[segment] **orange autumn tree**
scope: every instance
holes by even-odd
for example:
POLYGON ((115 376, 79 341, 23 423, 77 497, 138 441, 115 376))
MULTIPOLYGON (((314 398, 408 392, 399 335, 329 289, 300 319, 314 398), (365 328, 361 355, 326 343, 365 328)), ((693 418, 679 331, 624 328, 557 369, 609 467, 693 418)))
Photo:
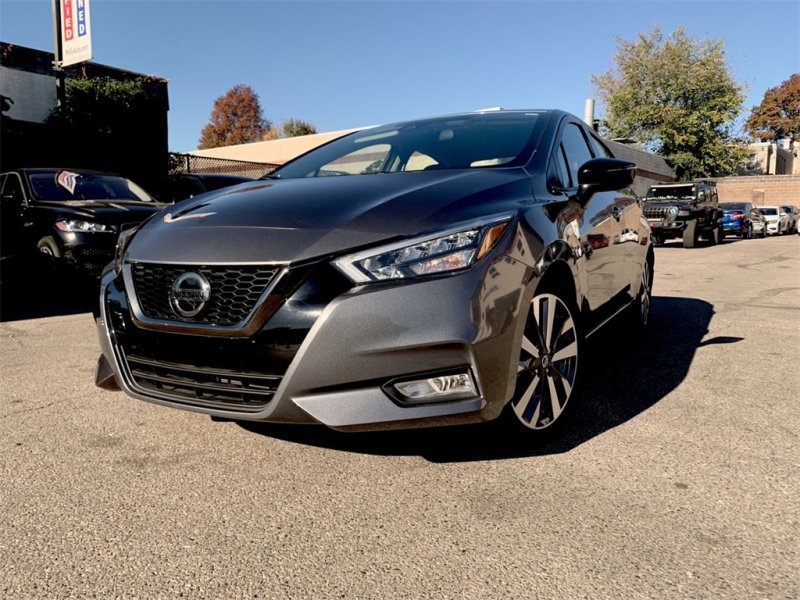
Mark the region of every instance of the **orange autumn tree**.
POLYGON ((260 141, 266 132, 271 129, 271 124, 263 115, 258 96, 250 86, 240 84, 234 86, 223 95, 215 100, 209 123, 203 127, 197 149, 205 149, 260 141))
POLYGON ((761 103, 753 108, 745 124, 745 129, 756 138, 762 141, 787 139, 792 143, 800 141, 800 73, 795 73, 778 86, 771 88, 766 91, 761 103))

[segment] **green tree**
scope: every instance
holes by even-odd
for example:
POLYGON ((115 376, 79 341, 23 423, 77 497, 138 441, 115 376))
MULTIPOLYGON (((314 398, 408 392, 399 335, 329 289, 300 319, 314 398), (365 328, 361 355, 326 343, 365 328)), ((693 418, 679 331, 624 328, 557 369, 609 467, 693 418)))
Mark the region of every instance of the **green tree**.
POLYGON ((269 127, 261 136, 262 141, 268 141, 312 134, 317 134, 317 129, 312 123, 292 118, 282 122, 281 127, 269 127))
POLYGON ((116 134, 129 128, 130 124, 145 107, 147 100, 146 86, 147 81, 144 77, 124 81, 116 80, 106 77, 91 77, 93 78, 67 79, 64 107, 54 109, 47 122, 66 124, 77 128, 84 134, 116 134))
POLYGON ((215 100, 209 123, 202 128, 198 149, 205 149, 259 141, 265 132, 271 128, 270 122, 264 118, 258 96, 250 86, 240 84, 234 86, 223 95, 215 100))
POLYGON ((289 118, 287 121, 283 122, 282 127, 283 133, 285 137, 294 137, 312 134, 317 134, 317 129, 312 123, 293 118, 289 118))
POLYGON ((592 76, 592 81, 604 107, 603 125, 608 136, 634 138, 641 142, 646 150, 662 154, 681 180, 731 173, 745 158, 746 150, 741 139, 736 136, 736 120, 742 111, 746 86, 736 81, 727 63, 722 41, 718 39, 696 40, 688 36, 682 27, 666 37, 657 26, 648 34, 640 33, 634 42, 616 38, 618 46, 611 70, 592 76))
POLYGON ((787 139, 794 145, 794 142, 800 142, 800 73, 795 73, 780 85, 767 90, 762 101, 758 106, 754 106, 745 124, 745 130, 761 141, 787 139))

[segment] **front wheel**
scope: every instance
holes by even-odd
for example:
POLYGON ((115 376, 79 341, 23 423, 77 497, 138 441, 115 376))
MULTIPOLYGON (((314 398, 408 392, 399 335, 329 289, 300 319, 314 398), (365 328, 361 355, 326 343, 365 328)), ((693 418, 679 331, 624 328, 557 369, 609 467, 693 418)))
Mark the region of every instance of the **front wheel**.
POLYGON ((686 223, 686 227, 683 231, 683 243, 685 248, 692 248, 696 247, 699 237, 696 220, 691 220, 686 223))
POLYGON ((640 336, 646 332, 649 322, 652 297, 652 288, 653 282, 651 262, 646 260, 643 265, 642 270, 639 290, 635 299, 626 310, 628 322, 635 335, 640 336))
POLYGON ((753 238, 753 228, 752 224, 750 224, 747 231, 745 235, 745 239, 749 239, 748 240, 753 238))
POLYGON ((562 297, 555 293, 540 293, 533 298, 529 307, 518 360, 516 388, 509 408, 515 419, 518 431, 523 431, 533 438, 541 438, 551 433, 565 422, 575 403, 574 396, 580 365, 579 359, 582 343, 576 321, 576 316, 562 297))
POLYGON ((62 255, 59 246, 52 237, 48 236, 40 239, 37 245, 40 254, 43 273, 48 279, 55 279, 59 276, 63 269, 62 260, 62 255))
POLYGON ((720 240, 720 231, 719 227, 715 227, 708 231, 705 237, 709 244, 713 246, 719 244, 720 240))

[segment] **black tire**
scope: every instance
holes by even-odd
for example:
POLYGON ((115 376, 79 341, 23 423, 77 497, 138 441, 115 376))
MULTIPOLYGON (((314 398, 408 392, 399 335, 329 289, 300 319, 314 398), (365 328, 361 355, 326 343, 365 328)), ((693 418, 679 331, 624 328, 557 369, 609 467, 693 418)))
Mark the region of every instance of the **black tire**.
POLYGON ((576 408, 580 395, 575 391, 579 388, 580 360, 583 342, 579 329, 577 309, 560 292, 549 287, 547 291, 537 292, 529 305, 518 363, 516 388, 512 399, 507 406, 507 417, 516 433, 531 441, 543 441, 549 438, 569 421, 576 408))
POLYGON ((766 224, 764 224, 762 228, 762 236, 761 234, 762 239, 766 239, 768 234, 766 224))
POLYGON ((652 297, 653 273, 653 264, 648 260, 643 264, 639 290, 636 297, 626 310, 624 316, 631 331, 637 336, 641 336, 645 334, 649 326, 652 297))
POLYGON ((720 230, 718 226, 716 226, 706 232, 705 238, 709 245, 714 246, 720 243, 720 230))
POLYGON ((685 248, 696 248, 699 238, 699 233, 697 229, 697 220, 688 220, 685 228, 683 231, 683 244, 685 248))
POLYGON ((40 239, 37 245, 40 255, 40 270, 43 277, 51 282, 57 282, 63 271, 63 263, 62 254, 58 245, 52 237, 48 236, 40 239))
POLYGON ((753 227, 752 222, 749 226, 747 231, 745 235, 744 234, 745 239, 749 239, 748 240, 753 238, 753 227))

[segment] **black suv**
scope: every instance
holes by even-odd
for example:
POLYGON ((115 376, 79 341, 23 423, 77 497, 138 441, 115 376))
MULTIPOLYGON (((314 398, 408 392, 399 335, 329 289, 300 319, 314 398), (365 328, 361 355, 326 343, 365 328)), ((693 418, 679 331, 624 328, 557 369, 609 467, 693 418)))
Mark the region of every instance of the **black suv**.
POLYGON ((644 214, 650 225, 654 243, 660 245, 667 239, 682 238, 684 248, 694 248, 702 236, 710 245, 718 244, 722 236, 722 211, 719 207, 717 190, 714 182, 685 182, 653 185, 649 189, 643 205, 644 214))
MULTIPOLYGON (((44 255, 44 266, 56 274, 68 268, 93 275, 99 275, 103 267, 112 260, 118 235, 124 229, 135 226, 164 206, 133 182, 120 176, 86 170, 46 169, 29 168, 0 174, 0 223, 2 230, 0 237, 0 254, 3 258, 3 276, 9 278, 8 267, 15 262, 28 265, 31 259, 44 255)), ((42 261, 35 261, 40 267, 42 261)))

